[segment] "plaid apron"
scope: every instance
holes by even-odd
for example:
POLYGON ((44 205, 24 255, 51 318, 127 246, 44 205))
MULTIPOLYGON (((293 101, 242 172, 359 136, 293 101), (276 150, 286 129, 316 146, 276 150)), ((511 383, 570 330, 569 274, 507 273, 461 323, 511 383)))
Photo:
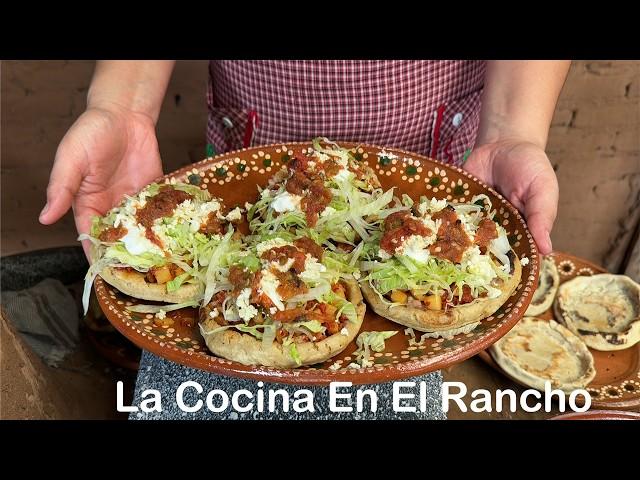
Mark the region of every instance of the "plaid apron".
POLYGON ((209 113, 207 128, 207 139, 219 153, 250 146, 293 141, 307 141, 316 136, 324 136, 337 141, 353 141, 409 150, 460 166, 465 151, 472 147, 477 131, 485 65, 483 61, 337 61, 320 60, 290 61, 234 61, 210 61, 210 77, 207 97, 209 113))

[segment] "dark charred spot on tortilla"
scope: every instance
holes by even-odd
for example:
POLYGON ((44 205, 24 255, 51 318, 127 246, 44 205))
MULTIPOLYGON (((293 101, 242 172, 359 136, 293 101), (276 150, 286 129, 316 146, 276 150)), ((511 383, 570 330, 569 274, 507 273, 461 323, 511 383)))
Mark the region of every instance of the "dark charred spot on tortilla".
POLYGON ((509 250, 506 254, 510 262, 510 266, 511 266, 510 270, 510 274, 513 274, 515 271, 515 262, 516 256, 513 250, 509 250))
POLYGON ((598 334, 598 332, 594 332, 592 331, 581 329, 577 329, 577 330, 580 335, 587 336, 594 336, 598 334))
POLYGON ((611 344, 614 345, 621 345, 625 343, 626 343, 625 340, 620 338, 618 334, 614 333, 608 333, 604 335, 606 341, 611 344))

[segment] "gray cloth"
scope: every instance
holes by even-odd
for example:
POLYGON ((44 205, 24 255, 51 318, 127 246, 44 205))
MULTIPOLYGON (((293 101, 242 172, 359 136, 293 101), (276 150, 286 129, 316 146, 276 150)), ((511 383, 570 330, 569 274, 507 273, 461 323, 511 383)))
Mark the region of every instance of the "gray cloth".
POLYGON ((20 333, 23 339, 44 362, 51 366, 57 366, 67 355, 73 351, 79 340, 79 325, 80 319, 75 300, 63 284, 56 279, 48 278, 27 289, 16 291, 7 291, 2 293, 2 308, 8 319, 20 333))
MULTIPOLYGON (((209 420, 232 419, 250 420, 255 419, 326 420, 374 419, 447 419, 441 408, 441 396, 442 374, 437 372, 405 380, 426 383, 426 412, 420 412, 418 399, 419 387, 408 390, 417 397, 407 405, 417 406, 416 413, 397 413, 392 410, 392 383, 358 386, 354 386, 349 389, 341 389, 340 393, 350 393, 355 400, 357 389, 370 389, 376 391, 378 398, 378 409, 376 413, 370 411, 368 399, 364 402, 365 410, 358 414, 354 406, 354 413, 334 413, 329 410, 329 387, 320 387, 296 386, 266 383, 260 389, 257 381, 222 376, 199 370, 188 368, 161 358, 144 350, 141 361, 134 393, 133 405, 140 405, 143 392, 148 389, 160 390, 162 401, 162 412, 138 412, 130 414, 130 419, 204 419, 209 420), (238 389, 246 389, 255 394, 259 389, 265 392, 265 411, 261 413, 255 408, 247 413, 238 413, 230 406, 221 413, 214 413, 204 405, 197 413, 187 413, 179 408, 175 399, 177 390, 180 384, 190 380, 199 383, 203 388, 203 393, 199 394, 192 389, 186 390, 184 398, 187 405, 194 405, 199 398, 204 401, 208 392, 215 389, 223 390, 230 397, 238 389), (284 389, 289 392, 291 400, 295 391, 304 388, 313 391, 316 412, 295 413, 291 408, 287 414, 279 408, 273 414, 266 409, 266 401, 268 390, 284 389)), ((215 404, 220 405, 220 397, 216 396, 215 404)), ((339 405, 348 405, 346 401, 339 405)), ((281 405, 279 398, 277 405, 281 405)))

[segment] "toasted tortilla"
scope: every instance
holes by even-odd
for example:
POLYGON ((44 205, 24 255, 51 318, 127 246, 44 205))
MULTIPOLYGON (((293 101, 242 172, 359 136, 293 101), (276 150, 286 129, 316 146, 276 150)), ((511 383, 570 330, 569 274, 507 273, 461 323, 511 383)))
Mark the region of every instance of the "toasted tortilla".
POLYGON ((182 284, 176 291, 168 292, 165 284, 150 283, 145 280, 145 275, 139 272, 121 268, 107 267, 100 272, 100 276, 108 283, 123 293, 132 297, 145 300, 172 303, 183 303, 191 301, 197 301, 203 293, 201 285, 189 283, 182 284))
POLYGON ((289 353, 289 348, 274 341, 271 345, 263 345, 262 341, 249 334, 243 333, 233 329, 228 329, 208 334, 206 330, 211 330, 220 326, 208 316, 208 310, 206 306, 200 309, 201 327, 201 332, 210 351, 218 356, 247 365, 258 365, 282 368, 294 368, 323 362, 341 352, 358 334, 364 318, 366 307, 363 301, 360 289, 355 281, 345 281, 347 299, 355 305, 358 321, 345 323, 348 334, 344 335, 340 332, 318 342, 308 342, 296 343, 296 348, 301 360, 300 366, 295 362, 289 353))
POLYGON ((534 317, 543 313, 551 307, 555 298, 559 285, 559 274, 555 262, 552 257, 546 256, 542 259, 539 276, 538 285, 534 293, 530 304, 524 315, 534 317))
POLYGON ((584 388, 592 381, 596 374, 593 356, 581 339, 566 328, 553 320, 547 321, 531 317, 525 317, 507 334, 490 347, 489 351, 496 362, 506 373, 520 383, 538 390, 544 390, 546 381, 550 381, 552 387, 569 393, 576 389, 584 388))
POLYGON ((395 322, 412 328, 419 331, 433 333, 433 337, 442 337, 449 338, 459 333, 467 333, 477 326, 481 319, 486 318, 500 308, 515 290, 520 281, 522 271, 520 262, 516 255, 513 255, 513 271, 510 278, 505 281, 499 288, 502 292, 497 298, 479 298, 467 304, 452 307, 445 310, 436 311, 402 305, 394 306, 386 304, 367 282, 362 282, 361 286, 364 297, 377 314, 395 322))
POLYGON ((555 318, 564 323, 572 332, 581 337, 588 346, 597 350, 609 351, 626 349, 640 342, 640 285, 625 275, 605 274, 589 276, 579 276, 562 284, 559 288, 554 306, 555 318))

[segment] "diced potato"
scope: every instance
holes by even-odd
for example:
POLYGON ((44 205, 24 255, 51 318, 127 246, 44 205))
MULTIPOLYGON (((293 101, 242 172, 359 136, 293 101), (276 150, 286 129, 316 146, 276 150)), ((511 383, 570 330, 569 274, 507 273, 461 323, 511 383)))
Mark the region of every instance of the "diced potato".
POLYGON ((154 275, 158 284, 164 284, 172 280, 172 276, 170 270, 168 266, 164 266, 157 269, 154 271, 154 275))
POLYGON ((425 302, 427 295, 423 295, 415 293, 412 292, 412 297, 418 301, 421 302, 425 302))
POLYGON ((440 295, 426 295, 423 301, 429 310, 431 310, 438 311, 442 309, 442 299, 440 295))
POLYGON ((173 276, 174 278, 186 272, 180 267, 174 265, 174 272, 173 276))
POLYGON ((392 290, 391 294, 391 298, 392 302, 397 303, 406 304, 408 297, 406 293, 399 290, 392 290))
POLYGON ((346 295, 345 288, 341 283, 337 283, 332 286, 332 290, 335 294, 344 299, 346 298, 346 295))

